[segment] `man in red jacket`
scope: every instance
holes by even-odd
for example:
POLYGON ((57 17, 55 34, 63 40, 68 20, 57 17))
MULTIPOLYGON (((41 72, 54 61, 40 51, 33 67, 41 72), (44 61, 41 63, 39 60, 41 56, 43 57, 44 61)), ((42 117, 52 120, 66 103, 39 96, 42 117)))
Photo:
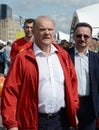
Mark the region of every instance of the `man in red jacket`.
POLYGON ((11 60, 13 60, 19 52, 23 51, 23 50, 28 48, 31 47, 32 47, 33 39, 33 27, 34 19, 26 19, 24 23, 24 30, 25 36, 21 38, 16 40, 16 41, 13 42, 11 51, 10 56, 11 60))
POLYGON ((77 90, 77 79, 74 67, 69 55, 66 51, 61 48, 58 44, 53 42, 55 25, 53 20, 46 16, 39 16, 35 21, 33 27, 34 41, 33 48, 26 49, 17 55, 15 59, 12 63, 7 77, 5 81, 4 88, 2 94, 2 100, 1 109, 3 124, 6 127, 10 130, 66 130, 70 130, 70 127, 77 127, 78 121, 76 116, 76 112, 79 106, 79 102, 77 90))

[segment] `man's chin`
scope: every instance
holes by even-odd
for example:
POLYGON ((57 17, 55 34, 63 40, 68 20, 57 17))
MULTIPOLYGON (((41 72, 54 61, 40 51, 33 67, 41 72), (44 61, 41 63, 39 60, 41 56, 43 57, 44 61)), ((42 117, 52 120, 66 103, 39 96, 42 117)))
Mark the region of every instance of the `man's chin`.
POLYGON ((46 39, 48 40, 44 40, 43 43, 47 44, 51 44, 52 42, 53 41, 46 39))

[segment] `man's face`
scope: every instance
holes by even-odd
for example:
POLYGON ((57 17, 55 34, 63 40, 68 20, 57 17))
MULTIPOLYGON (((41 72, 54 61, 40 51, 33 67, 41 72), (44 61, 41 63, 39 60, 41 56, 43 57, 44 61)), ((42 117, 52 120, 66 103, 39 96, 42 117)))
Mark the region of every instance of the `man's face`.
POLYGON ((33 23, 26 23, 24 27, 25 36, 28 38, 32 37, 33 35, 33 23))
POLYGON ((91 34, 92 36, 91 31, 89 27, 78 27, 75 31, 73 38, 74 38, 75 42, 77 48, 83 48, 81 49, 86 48, 90 45, 90 44, 92 40, 92 38, 91 34))
POLYGON ((34 28, 34 33, 35 41, 38 45, 40 48, 44 46, 48 46, 49 45, 53 42, 54 32, 54 25, 52 21, 46 18, 43 18, 39 20, 37 24, 35 30, 34 28))

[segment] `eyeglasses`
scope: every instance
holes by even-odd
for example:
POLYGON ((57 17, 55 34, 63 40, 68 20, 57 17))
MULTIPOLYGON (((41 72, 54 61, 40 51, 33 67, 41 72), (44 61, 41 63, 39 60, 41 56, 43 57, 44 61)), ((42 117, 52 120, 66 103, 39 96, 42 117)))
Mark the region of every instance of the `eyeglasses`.
POLYGON ((84 35, 80 34, 78 34, 77 33, 76 38, 80 38, 79 39, 83 37, 81 36, 83 36, 85 40, 89 39, 90 36, 85 34, 84 35))

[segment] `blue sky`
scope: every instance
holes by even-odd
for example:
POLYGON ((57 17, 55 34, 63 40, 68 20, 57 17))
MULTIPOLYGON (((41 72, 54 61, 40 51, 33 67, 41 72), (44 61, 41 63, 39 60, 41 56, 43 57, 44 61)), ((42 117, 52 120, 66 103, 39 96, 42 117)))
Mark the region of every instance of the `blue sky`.
POLYGON ((54 19, 56 26, 56 32, 60 30, 61 31, 65 33, 69 33, 71 24, 72 18, 74 11, 80 8, 93 4, 99 3, 99 0, 84 0, 86 1, 80 0, 0 0, 0 4, 8 4, 8 6, 12 8, 14 17, 22 16, 24 18, 36 18, 36 17, 41 15, 45 15, 49 16, 54 19))

